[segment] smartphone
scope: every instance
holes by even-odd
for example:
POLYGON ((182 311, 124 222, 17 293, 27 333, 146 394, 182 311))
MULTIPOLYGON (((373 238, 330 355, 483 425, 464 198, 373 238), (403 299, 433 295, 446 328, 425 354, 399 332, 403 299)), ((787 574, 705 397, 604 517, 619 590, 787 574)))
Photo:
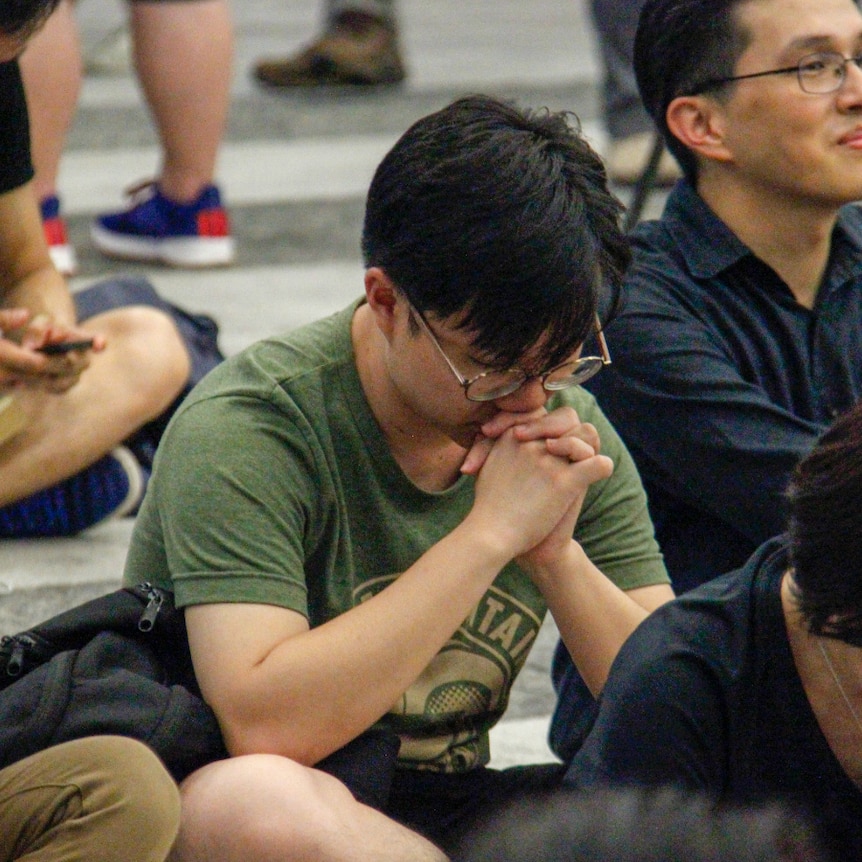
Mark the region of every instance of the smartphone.
POLYGON ((37 348, 38 351, 48 355, 60 355, 77 350, 84 350, 92 348, 94 341, 92 338, 88 339, 49 343, 37 348))

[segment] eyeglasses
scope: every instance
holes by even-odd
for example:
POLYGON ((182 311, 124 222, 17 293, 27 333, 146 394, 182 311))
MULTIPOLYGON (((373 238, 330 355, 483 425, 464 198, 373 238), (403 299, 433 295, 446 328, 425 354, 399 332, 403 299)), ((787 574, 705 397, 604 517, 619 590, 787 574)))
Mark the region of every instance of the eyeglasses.
POLYGON ((708 80, 692 90, 690 95, 697 95, 736 81, 767 76, 796 73, 799 85, 803 92, 816 95, 829 94, 840 89, 847 77, 847 64, 852 63, 862 69, 862 53, 847 58, 837 52, 818 52, 803 56, 797 65, 750 74, 708 80))
POLYGON ((515 392, 530 379, 539 378, 544 389, 550 392, 562 390, 584 383, 598 372, 603 366, 611 364, 611 358, 598 315, 595 315, 595 332, 602 355, 583 357, 564 363, 540 375, 530 375, 522 369, 516 367, 506 370, 484 372, 468 379, 456 368, 443 349, 433 331, 421 312, 411 304, 410 308, 415 312, 418 322, 438 351, 464 390, 465 398, 475 402, 487 402, 502 398, 515 392))

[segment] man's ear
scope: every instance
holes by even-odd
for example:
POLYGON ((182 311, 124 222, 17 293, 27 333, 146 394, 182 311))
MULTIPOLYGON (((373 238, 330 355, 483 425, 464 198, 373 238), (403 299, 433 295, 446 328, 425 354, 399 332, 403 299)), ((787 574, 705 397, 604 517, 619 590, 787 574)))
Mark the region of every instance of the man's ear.
POLYGON ((392 281, 383 269, 379 267, 370 267, 365 273, 364 279, 366 300, 368 306, 379 329, 389 340, 394 327, 398 307, 404 305, 403 298, 392 281))
POLYGON ((733 158, 725 139, 725 115, 719 103, 707 96, 679 96, 669 104, 666 115, 666 121, 670 132, 698 157, 726 163, 733 158))

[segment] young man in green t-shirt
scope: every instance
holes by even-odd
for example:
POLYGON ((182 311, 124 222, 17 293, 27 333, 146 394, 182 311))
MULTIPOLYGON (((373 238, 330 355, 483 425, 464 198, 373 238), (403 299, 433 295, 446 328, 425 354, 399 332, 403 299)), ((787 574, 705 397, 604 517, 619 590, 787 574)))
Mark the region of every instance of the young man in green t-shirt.
POLYGON ((600 298, 610 305, 629 256, 600 160, 561 114, 526 113, 489 98, 472 96, 416 122, 381 162, 369 191, 363 237, 365 297, 338 314, 296 332, 257 344, 210 375, 187 400, 164 439, 127 559, 126 581, 149 580, 173 590, 186 615, 191 650, 202 692, 217 713, 231 758, 194 773, 183 787, 185 813, 174 859, 437 860, 487 810, 517 792, 553 785, 561 778, 557 766, 503 772, 488 769, 488 730, 503 712, 514 680, 549 608, 577 666, 594 692, 600 690, 619 646, 650 610, 672 597, 635 469, 624 447, 580 383, 610 360, 597 324, 600 298), (582 355, 582 343, 595 335, 598 347, 582 355), (382 740, 394 740, 389 768, 382 740))

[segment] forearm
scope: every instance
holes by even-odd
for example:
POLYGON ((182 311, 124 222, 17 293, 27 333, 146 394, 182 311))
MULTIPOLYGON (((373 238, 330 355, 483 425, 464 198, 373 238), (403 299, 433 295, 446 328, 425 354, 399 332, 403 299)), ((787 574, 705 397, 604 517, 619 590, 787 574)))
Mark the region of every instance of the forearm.
POLYGON ((511 555, 488 530, 476 530, 468 519, 428 551, 379 594, 321 626, 285 638, 235 683, 232 691, 222 690, 216 702, 210 697, 221 720, 230 752, 234 754, 257 752, 277 753, 311 765, 357 736, 385 714, 417 678, 471 612, 511 555))
MULTIPOLYGON (((571 541, 560 559, 552 566, 531 572, 534 581, 542 592, 572 659, 593 694, 597 696, 601 692, 613 662, 623 643, 650 611, 612 583, 589 559, 577 542, 571 541)), ((670 586, 660 585, 652 589, 655 606, 673 598, 670 586)))
POLYGON ((48 262, 47 266, 34 270, 2 292, 2 305, 6 308, 26 308, 33 318, 43 315, 62 326, 73 326, 76 321, 74 303, 70 293, 61 275, 48 262))
POLYGON ((42 226, 41 218, 31 182, 0 195, 0 305, 4 308, 27 308, 32 316, 45 315, 63 325, 73 325, 76 319, 71 295, 63 278, 52 265, 42 226))

